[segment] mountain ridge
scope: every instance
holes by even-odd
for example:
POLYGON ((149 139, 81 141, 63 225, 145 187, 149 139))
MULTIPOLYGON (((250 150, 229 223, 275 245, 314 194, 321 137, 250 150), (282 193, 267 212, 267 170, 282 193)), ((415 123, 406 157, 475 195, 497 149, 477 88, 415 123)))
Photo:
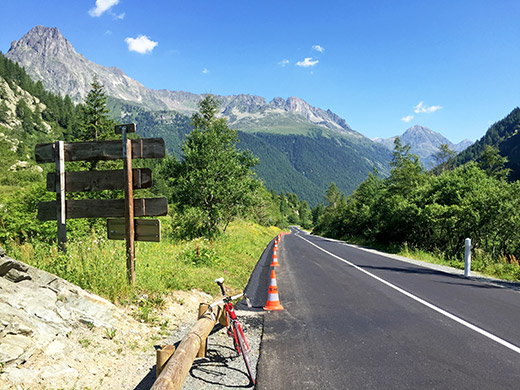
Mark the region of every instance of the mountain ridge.
MULTIPOLYGON (((156 90, 150 89, 125 74, 123 70, 116 67, 105 67, 90 61, 76 51, 73 46, 61 33, 57 27, 46 27, 39 25, 30 30, 19 40, 13 41, 6 57, 22 65, 32 78, 41 81, 47 90, 62 95, 69 95, 74 101, 79 102, 85 98, 95 75, 104 86, 107 95, 123 100, 134 102, 152 110, 173 110, 189 115, 197 110, 197 103, 207 95, 181 91, 173 91, 165 89, 156 90)), ((266 118, 266 122, 273 122, 281 112, 292 115, 291 123, 286 126, 286 131, 295 126, 301 127, 307 120, 309 127, 315 126, 347 136, 364 137, 359 133, 350 128, 346 121, 331 111, 312 106, 302 99, 295 97, 283 98, 277 97, 267 103, 264 97, 246 94, 237 95, 214 95, 222 102, 222 114, 227 118, 230 125, 247 132, 255 126, 255 119, 266 118)))

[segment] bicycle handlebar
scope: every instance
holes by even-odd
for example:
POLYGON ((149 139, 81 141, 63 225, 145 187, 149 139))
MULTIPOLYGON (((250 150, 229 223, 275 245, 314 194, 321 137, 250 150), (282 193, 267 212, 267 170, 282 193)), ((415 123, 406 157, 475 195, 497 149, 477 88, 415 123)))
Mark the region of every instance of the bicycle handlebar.
POLYGON ((229 297, 225 296, 222 300, 215 302, 208 307, 212 308, 218 306, 225 303, 226 301, 230 300, 230 301, 238 299, 244 296, 246 299, 246 301, 249 301, 249 298, 243 293, 241 293, 234 296, 229 297))

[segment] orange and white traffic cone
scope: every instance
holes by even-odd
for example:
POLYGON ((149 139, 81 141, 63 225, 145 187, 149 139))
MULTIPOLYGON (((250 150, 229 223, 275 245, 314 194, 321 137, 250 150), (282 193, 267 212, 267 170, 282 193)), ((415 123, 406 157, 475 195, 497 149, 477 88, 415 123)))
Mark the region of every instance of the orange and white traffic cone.
POLYGON ((269 265, 273 267, 280 266, 280 265, 277 260, 277 251, 275 250, 273 250, 272 263, 269 265))
POLYGON ((263 307, 264 310, 284 310, 283 306, 280 304, 276 279, 275 272, 273 269, 271 272, 271 279, 269 288, 268 292, 268 296, 266 306, 263 307))

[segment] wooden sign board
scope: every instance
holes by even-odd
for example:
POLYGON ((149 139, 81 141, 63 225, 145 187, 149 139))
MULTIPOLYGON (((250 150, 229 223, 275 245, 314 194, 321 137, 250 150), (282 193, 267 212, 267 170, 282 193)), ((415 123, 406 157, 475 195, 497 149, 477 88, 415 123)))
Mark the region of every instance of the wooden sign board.
MULTIPOLYGON (((107 170, 105 171, 87 171, 65 172, 65 192, 71 192, 95 191, 110 190, 124 190, 124 170, 107 170)), ((152 185, 152 173, 150 168, 141 168, 139 169, 132 169, 133 189, 139 189, 150 188, 152 185)), ((47 190, 56 192, 56 173, 49 173, 47 176, 47 190)))
MULTIPOLYGON (((161 228, 160 220, 154 219, 134 219, 135 240, 137 241, 160 242, 161 234, 160 236, 161 228)), ((124 240, 126 237, 126 219, 117 219, 109 218, 107 221, 107 229, 108 239, 117 240, 124 240)))
MULTIPOLYGON (((109 160, 123 159, 123 152, 120 139, 112 141, 104 141, 82 142, 64 143, 64 153, 65 161, 86 161, 109 160)), ((132 158, 140 159, 151 158, 165 158, 165 144, 163 138, 146 138, 146 139, 131 140, 132 152, 132 158)), ((35 148, 35 158, 37 163, 49 163, 55 161, 54 146, 53 142, 48 144, 38 144, 35 148)))
POLYGON ((125 129, 127 133, 135 133, 136 131, 136 125, 132 123, 132 124, 115 125, 115 133, 118 134, 122 134, 125 129))
MULTIPOLYGON (((109 217, 120 218, 125 216, 125 199, 83 199, 81 200, 66 200, 65 205, 67 219, 78 218, 105 218, 109 217)), ((141 199, 134 199, 134 217, 157 216, 162 216, 167 214, 168 206, 166 198, 145 198, 141 199)), ((57 220, 56 207, 56 201, 50 201, 48 202, 39 202, 38 209, 38 219, 42 221, 57 220)))

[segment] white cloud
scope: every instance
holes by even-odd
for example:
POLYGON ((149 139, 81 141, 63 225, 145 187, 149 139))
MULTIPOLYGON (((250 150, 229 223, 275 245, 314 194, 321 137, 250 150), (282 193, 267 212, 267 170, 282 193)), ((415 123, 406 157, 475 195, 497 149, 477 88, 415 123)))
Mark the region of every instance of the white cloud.
POLYGON ((421 101, 418 105, 414 107, 414 112, 418 114, 419 113, 432 113, 438 110, 442 109, 442 107, 440 106, 427 106, 421 101))
POLYGON ((312 60, 311 56, 307 58, 305 58, 304 61, 299 61, 295 64, 298 66, 303 67, 312 67, 316 65, 319 61, 317 60, 312 60))
POLYGON ((126 17, 126 13, 122 12, 124 13, 122 13, 118 15, 115 14, 113 15, 115 19, 121 20, 124 19, 125 15, 126 17))
POLYGON ((404 122, 407 123, 409 123, 414 117, 413 115, 409 115, 407 116, 406 116, 400 119, 404 122))
POLYGON ((98 17, 111 8, 119 3, 119 0, 96 0, 96 6, 93 8, 89 10, 89 12, 90 16, 94 17, 98 17))
POLYGON ((291 62, 287 59, 283 59, 282 61, 278 62, 279 65, 283 67, 285 67, 291 62))
POLYGON ((209 72, 210 71, 206 68, 205 67, 202 71, 203 74, 208 74, 209 72))
POLYGON ((149 39, 146 35, 140 35, 136 38, 131 38, 129 37, 125 38, 125 42, 126 42, 130 51, 134 51, 141 54, 145 54, 151 52, 158 44, 158 42, 153 41, 149 39))
POLYGON ((323 53, 325 50, 322 46, 318 45, 314 45, 313 47, 312 45, 312 49, 313 49, 319 52, 319 53, 323 53))

